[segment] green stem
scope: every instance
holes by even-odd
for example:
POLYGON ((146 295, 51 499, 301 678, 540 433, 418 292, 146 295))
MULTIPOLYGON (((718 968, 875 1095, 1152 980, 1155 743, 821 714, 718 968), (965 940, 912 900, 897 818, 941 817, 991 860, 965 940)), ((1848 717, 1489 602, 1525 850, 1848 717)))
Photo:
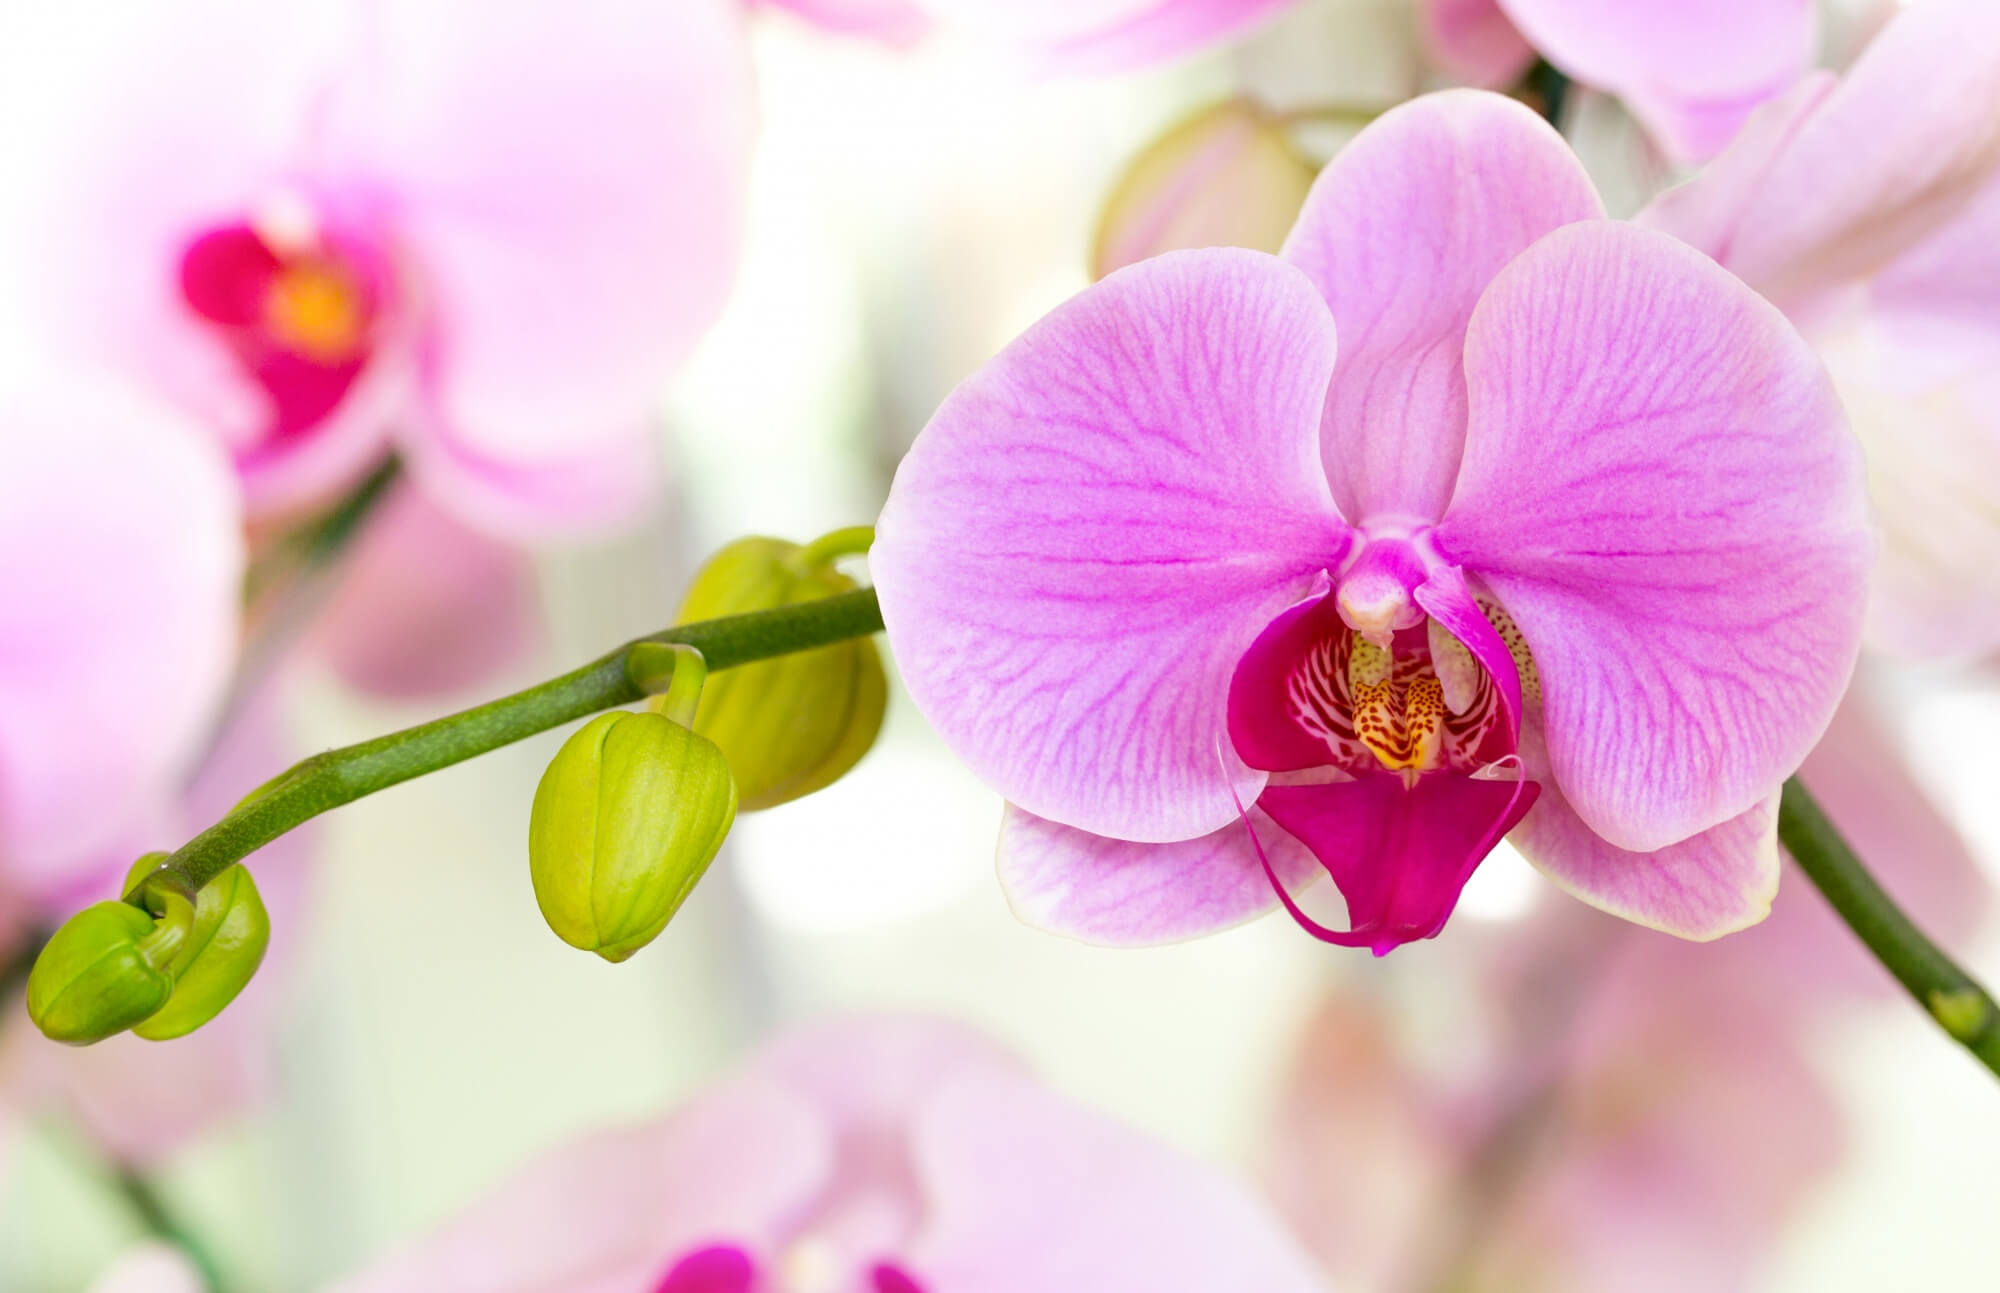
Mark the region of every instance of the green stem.
POLYGON ((164 1241, 179 1249, 199 1273, 205 1289, 212 1293, 219 1293, 224 1287, 219 1266, 212 1255, 173 1215, 166 1202, 148 1178, 129 1168, 119 1168, 114 1173, 114 1184, 118 1194, 149 1235, 164 1241))
POLYGON ((1869 950, 1949 1035, 1958 1041, 1991 1070, 2000 1075, 2000 1009, 1984 987, 1937 947, 1882 889, 1797 777, 1785 784, 1777 823, 1780 841, 1816 887, 1869 950))
POLYGON ((874 590, 864 590, 760 612, 677 626, 627 644, 582 667, 518 693, 463 712, 359 744, 328 751, 299 763, 255 792, 227 816, 188 842, 163 863, 197 889, 246 856, 315 816, 375 792, 452 765, 590 714, 643 699, 645 693, 632 676, 631 655, 653 655, 648 644, 684 644, 698 648, 710 672, 868 635, 881 629, 882 619, 874 590))

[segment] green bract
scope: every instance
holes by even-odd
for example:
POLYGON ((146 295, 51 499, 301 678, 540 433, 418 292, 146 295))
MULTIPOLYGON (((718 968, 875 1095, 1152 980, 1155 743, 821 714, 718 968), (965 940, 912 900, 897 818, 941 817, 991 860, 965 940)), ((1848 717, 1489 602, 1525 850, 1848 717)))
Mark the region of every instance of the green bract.
POLYGON ((164 967, 179 945, 173 925, 157 927, 152 915, 125 902, 107 901, 85 908, 66 921, 43 948, 30 972, 26 993, 28 1013, 38 1028, 54 1041, 82 1045, 102 1040, 145 1020, 166 1004, 173 990, 173 979, 164 967))
MULTIPOLYGON (((853 767, 874 743, 882 721, 887 689, 879 654, 872 639, 858 638, 721 672, 708 679, 693 728, 719 745, 733 772, 743 809, 770 808, 827 786, 853 767)), ((732 543, 713 556, 696 577, 677 616, 679 624, 765 610, 853 591, 857 584, 828 565, 809 566, 800 561, 801 546, 774 538, 750 537, 732 543)))
MULTIPOLYGON (((269 940, 269 919, 248 870, 240 864, 229 867, 199 891, 190 930, 168 969, 175 983, 168 1005, 132 1029, 138 1036, 152 1040, 166 1040, 187 1034, 218 1015, 250 981, 264 956, 269 940)), ((140 858, 126 878, 128 892, 157 867, 165 855, 155 854, 140 858)))
POLYGON ((573 734, 551 762, 538 787, 531 811, 529 850, 531 874, 538 905, 551 928, 569 944, 621 962, 660 933, 712 861, 735 818, 737 794, 727 761, 714 743, 659 714, 618 711, 599 716, 573 734))

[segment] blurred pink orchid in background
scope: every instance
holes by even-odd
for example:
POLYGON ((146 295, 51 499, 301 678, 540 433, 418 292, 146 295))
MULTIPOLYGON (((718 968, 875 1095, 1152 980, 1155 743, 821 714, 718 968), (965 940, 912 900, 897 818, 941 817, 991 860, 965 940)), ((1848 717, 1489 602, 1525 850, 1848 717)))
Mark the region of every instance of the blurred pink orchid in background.
POLYGON ((1677 163, 1700 162, 1718 153, 1757 106, 1785 91, 1813 65, 1819 35, 1816 0, 1673 0, 1669 3, 1592 0, 1419 0, 1424 36, 1440 68, 1465 82, 1487 88, 1504 88, 1524 74, 1538 53, 1577 82, 1618 95, 1677 163))
POLYGON ((238 491, 226 460, 197 425, 110 387, 79 381, 76 385, 0 396, 0 887, 58 911, 75 885, 92 881, 111 853, 168 811, 215 723, 235 659, 243 556, 238 491))
POLYGON ((614 525, 656 490, 654 402, 721 307, 735 263, 753 119, 743 20, 732 0, 444 3, 380 6, 333 0, 276 7, 251 0, 203 0, 166 9, 132 6, 113 24, 84 9, 56 39, 16 52, 60 64, 76 100, 36 105, 51 142, 41 173, 17 178, 34 200, 34 311, 38 327, 72 352, 147 384, 161 406, 199 419, 232 453, 254 517, 325 502, 395 446, 428 495, 477 528, 517 537, 614 525))
POLYGON ((2000 648, 2000 493, 2000 10, 1981 0, 1927 0, 1894 19, 1843 79, 1817 76, 1759 113, 1725 154, 1688 184, 1661 197, 1640 219, 1709 253, 1785 310, 1826 361, 1868 456, 1869 487, 1885 539, 1871 599, 1870 643, 1925 657, 2000 648))
POLYGON ((1564 888, 1616 914, 1687 937, 1710 938, 1760 920, 1776 885, 1775 793, 1823 731, 1854 663, 1869 549, 1858 456, 1821 368, 1778 312, 1674 241, 1606 220, 1577 161, 1548 126, 1513 100, 1462 90, 1392 109, 1339 154, 1318 180, 1281 259, 1234 249, 1173 253, 1109 276, 1023 335, 947 401, 901 465, 870 556, 889 636, 913 698, 947 742, 1010 801, 999 865, 1011 902, 1029 921, 1099 942, 1132 943, 1184 937, 1255 916, 1317 859, 1347 899, 1350 931, 1325 930, 1278 896, 1320 938, 1383 949, 1439 932, 1472 870, 1505 832, 1564 888))
MULTIPOLYGON (((1780 1229, 1840 1159, 1843 1124, 1838 1108, 1809 1065, 1803 1032, 1739 979, 1719 975, 1628 966, 1619 953, 1662 942, 1614 930, 1541 928, 1536 966, 1486 966, 1462 987, 1512 1026, 1482 1063, 1456 1051, 1449 1066, 1425 1062, 1395 1012, 1356 993, 1336 993, 1309 1026, 1271 1141, 1271 1192, 1333 1278, 1381 1293, 1417 1293, 1440 1288, 1485 1293, 1531 1288, 1543 1293, 1746 1293, 1780 1229)), ((1599 924, 1603 917, 1570 907, 1558 923, 1599 924)))
POLYGON ((557 1150, 435 1236, 338 1286, 342 1293, 392 1293, 475 1288, 494 1293, 773 1293, 777 1290, 838 1290, 842 1293, 1019 1293, 1023 1290, 1088 1289, 1096 1293, 1317 1293, 1325 1288, 1306 1258, 1241 1184, 1045 1089, 1002 1049, 959 1025, 915 1016, 845 1018, 806 1026, 766 1046, 735 1074, 663 1120, 599 1134, 557 1150))

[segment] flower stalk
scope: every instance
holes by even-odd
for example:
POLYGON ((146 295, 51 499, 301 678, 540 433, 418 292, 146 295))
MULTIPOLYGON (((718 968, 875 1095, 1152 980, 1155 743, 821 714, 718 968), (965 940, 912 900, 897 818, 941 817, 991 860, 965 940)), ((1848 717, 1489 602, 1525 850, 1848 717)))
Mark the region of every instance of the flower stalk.
POLYGON ((306 759, 259 789, 227 816, 186 843, 162 865, 197 890, 247 855, 315 816, 365 796, 597 712, 645 699, 646 691, 634 674, 646 675, 645 658, 657 659, 659 645, 683 644, 697 649, 711 672, 871 634, 882 629, 881 611, 871 588, 805 603, 674 627, 624 645, 586 665, 528 689, 451 716, 306 759))
POLYGON ((1798 778, 1786 782, 1779 807, 1779 840, 1842 920, 1941 1028, 1996 1074, 2000 1076, 2000 1010, 1987 990, 1930 940, 1896 904, 1858 858, 1798 778))

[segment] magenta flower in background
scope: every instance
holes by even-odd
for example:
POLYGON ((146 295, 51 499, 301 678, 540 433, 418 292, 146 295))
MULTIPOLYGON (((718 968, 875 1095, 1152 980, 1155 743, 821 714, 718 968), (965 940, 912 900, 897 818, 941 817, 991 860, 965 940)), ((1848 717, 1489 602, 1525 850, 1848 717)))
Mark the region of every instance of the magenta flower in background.
POLYGON ((958 1025, 910 1016, 840 1019, 802 1028, 765 1047, 742 1070, 665 1119, 590 1137, 555 1151, 439 1234, 338 1286, 342 1293, 392 1293, 474 1288, 499 1293, 742 1293, 797 1289, 868 1293, 999 1293, 1067 1289, 1109 1293, 1317 1293, 1324 1288, 1308 1260, 1239 1183, 1045 1089, 1000 1048, 958 1025))
POLYGON ((224 457, 195 425, 103 385, 79 383, 62 391, 0 396, 0 886, 37 902, 55 902, 105 864, 105 853, 169 808, 216 718, 236 653, 243 555, 238 490, 224 457))
POLYGON ((1757 106, 1785 91, 1813 66, 1818 40, 1817 0, 1672 0, 1668 4, 1619 0, 1419 0, 1425 40, 1442 69, 1470 83, 1495 89, 1511 83, 1527 70, 1537 52, 1576 81, 1617 95, 1647 128, 1671 159, 1682 163, 1703 161, 1721 150, 1757 106))
POLYGON ((1758 114, 1725 154, 1690 183, 1661 197, 1639 220, 1682 237, 1715 258, 1784 309, 1824 357, 1868 455, 1869 487, 1885 540, 1870 607, 1870 643, 1919 656, 1992 651, 2000 642, 2000 393, 2000 10, 1980 0, 1927 0, 1894 19, 1844 78, 1816 77, 1758 114))
POLYGON ((999 846, 1002 883, 1029 920, 1098 942, 1150 942, 1216 929, 1269 909, 1265 882, 1324 868, 1347 900, 1350 931, 1319 936, 1382 950, 1439 931, 1471 871, 1505 833, 1566 890, 1619 915, 1688 937, 1709 938, 1760 920, 1776 886, 1775 793, 1824 729, 1854 663, 1869 550, 1859 458, 1822 370, 1782 316, 1709 261, 1658 235, 1606 220, 1577 162, 1547 124, 1510 99, 1463 90, 1418 100, 1384 116, 1337 156, 1315 186, 1281 259, 1236 249, 1173 253, 1114 274, 1054 312, 953 393, 901 465, 871 556, 890 639, 915 702, 971 767, 1013 803, 999 846), (1261 867, 1239 806, 1253 801, 1271 862, 1261 867))
POLYGON ((254 517, 325 501, 394 446, 431 497, 481 529, 517 536, 610 526, 647 500, 657 486, 652 416, 665 384, 720 309, 735 263, 753 118, 742 18, 733 0, 361 4, 343 0, 274 6, 251 0, 204 0, 163 9, 127 7, 113 23, 89 10, 9 52, 48 85, 35 117, 51 141, 36 173, 14 177, 32 202, 36 327, 76 353, 146 383, 162 404, 199 419, 230 448, 254 517))

